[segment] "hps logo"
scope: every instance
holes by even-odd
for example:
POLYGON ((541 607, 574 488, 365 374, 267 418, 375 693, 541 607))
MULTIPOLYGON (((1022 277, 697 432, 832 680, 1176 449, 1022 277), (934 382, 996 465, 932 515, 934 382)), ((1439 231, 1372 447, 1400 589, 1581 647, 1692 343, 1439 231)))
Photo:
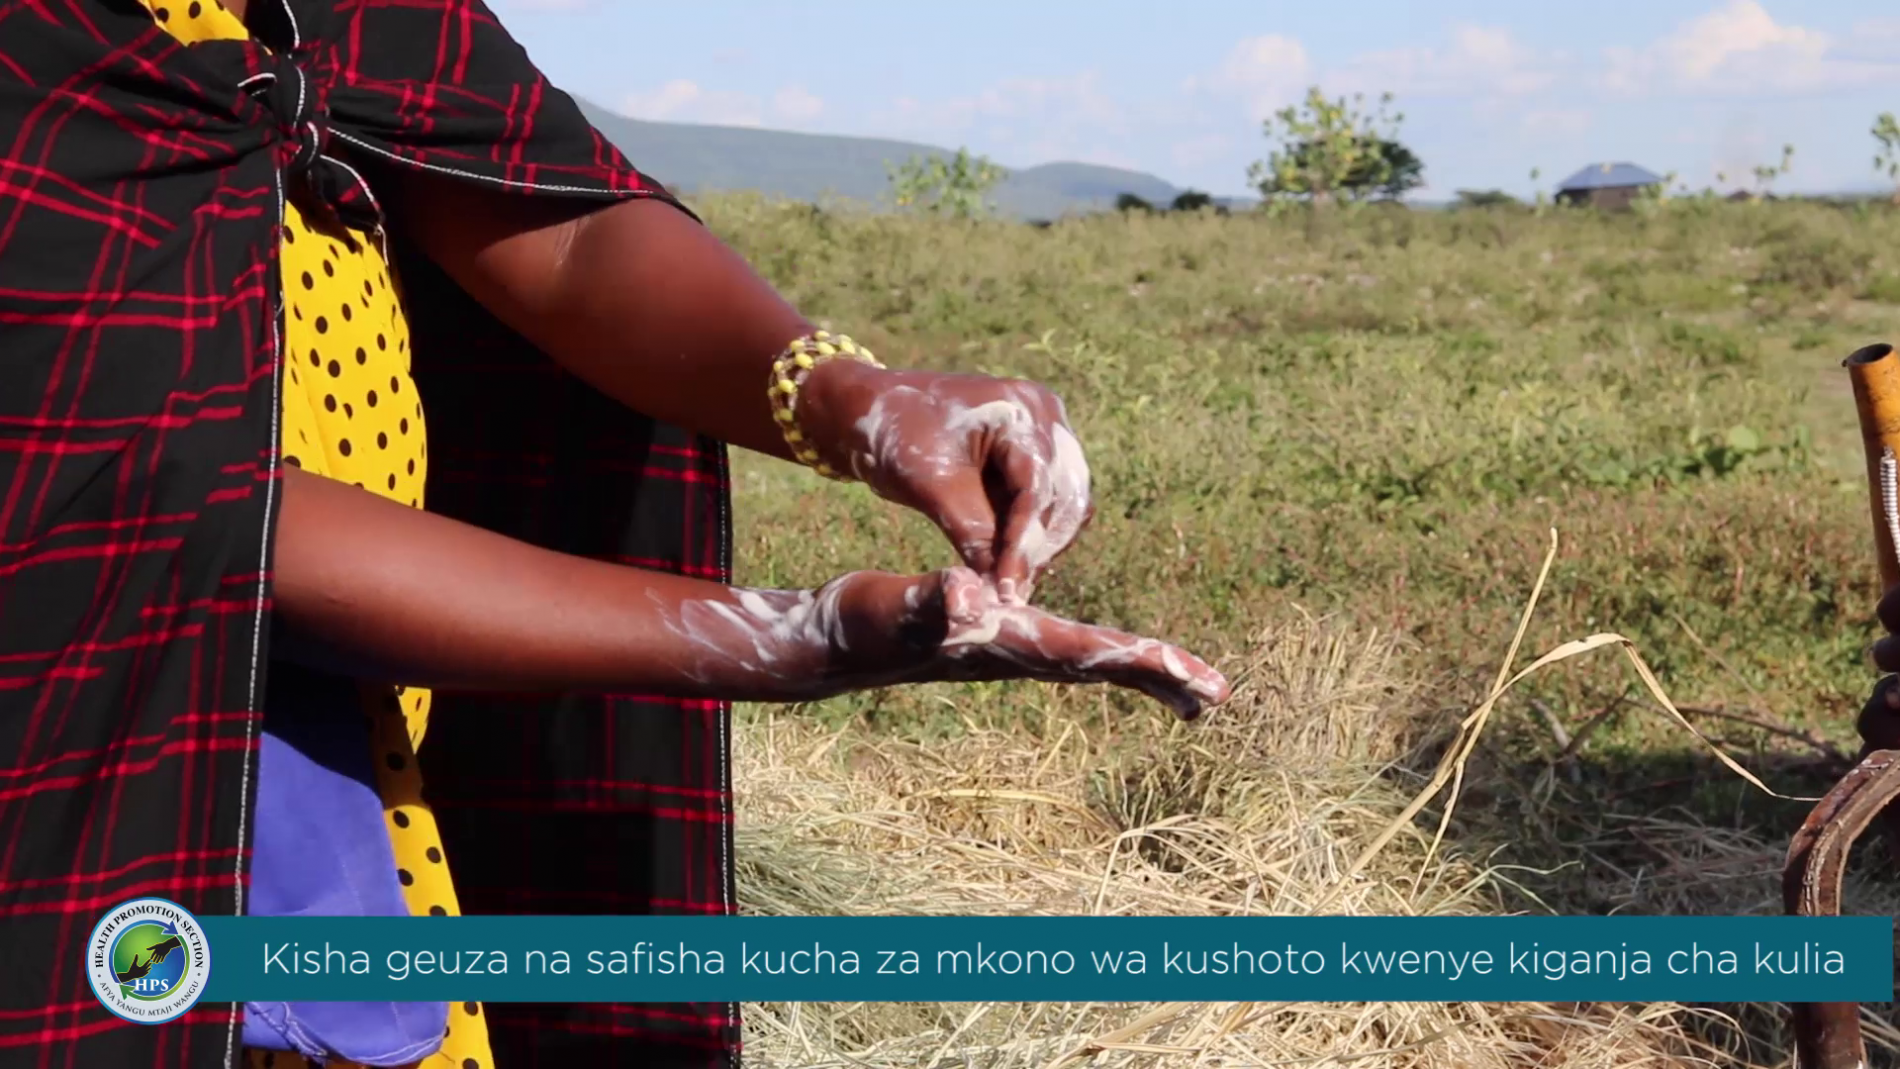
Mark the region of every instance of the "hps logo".
POLYGON ((107 1009, 126 1020, 146 1024, 163 1023, 184 1015, 201 997, 210 973, 210 953, 201 925, 186 909, 165 899, 145 898, 126 902, 113 909, 95 928, 86 948, 88 974, 95 994, 107 1009))

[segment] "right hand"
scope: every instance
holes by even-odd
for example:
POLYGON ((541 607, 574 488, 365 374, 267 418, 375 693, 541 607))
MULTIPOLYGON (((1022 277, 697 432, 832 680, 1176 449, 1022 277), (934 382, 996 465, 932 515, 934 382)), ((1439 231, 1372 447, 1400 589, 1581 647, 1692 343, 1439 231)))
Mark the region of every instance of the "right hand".
POLYGON ((1092 516, 1089 467, 1059 397, 1039 383, 983 375, 877 369, 861 362, 829 361, 811 373, 799 402, 800 424, 813 446, 838 470, 856 476, 881 497, 923 513, 948 536, 965 564, 992 581, 1005 604, 1027 605, 1040 574, 1075 541, 1092 516))
POLYGON ((859 571, 834 580, 819 592, 818 601, 832 600, 837 607, 829 653, 830 678, 840 691, 901 683, 1027 679, 1066 684, 1107 683, 1137 690, 1166 704, 1184 719, 1194 719, 1206 708, 1227 701, 1231 689, 1222 675, 1193 654, 1160 641, 1064 619, 1032 607, 1002 603, 993 582, 966 567, 955 567, 918 577, 859 571))

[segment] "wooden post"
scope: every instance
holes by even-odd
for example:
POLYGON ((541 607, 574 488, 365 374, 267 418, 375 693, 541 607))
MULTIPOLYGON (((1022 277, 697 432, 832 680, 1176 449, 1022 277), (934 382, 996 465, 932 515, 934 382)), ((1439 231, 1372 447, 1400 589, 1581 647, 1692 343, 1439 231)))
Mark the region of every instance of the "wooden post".
POLYGON ((1871 514, 1873 519, 1882 592, 1900 584, 1900 560, 1884 512, 1881 470, 1883 455, 1900 458, 1900 354, 1892 345, 1876 344, 1859 350, 1845 359, 1856 402, 1866 458, 1871 514))
MULTIPOLYGON (((1817 805, 1792 840, 1783 879, 1784 906, 1791 915, 1838 915, 1842 877, 1854 840, 1878 818, 1891 830, 1897 826, 1890 803, 1900 794, 1900 752, 1876 751, 1864 754, 1861 762, 1817 805)), ((1886 509, 1890 496, 1900 509, 1900 355, 1892 345, 1876 344, 1852 353, 1844 362, 1854 391, 1863 441, 1879 574, 1883 593, 1900 584, 1900 555, 1896 555, 1895 530, 1886 509)), ((1859 1022, 1860 1006, 1855 1003, 1791 1003, 1789 1007, 1797 1069, 1865 1069, 1866 1055, 1859 1022)))

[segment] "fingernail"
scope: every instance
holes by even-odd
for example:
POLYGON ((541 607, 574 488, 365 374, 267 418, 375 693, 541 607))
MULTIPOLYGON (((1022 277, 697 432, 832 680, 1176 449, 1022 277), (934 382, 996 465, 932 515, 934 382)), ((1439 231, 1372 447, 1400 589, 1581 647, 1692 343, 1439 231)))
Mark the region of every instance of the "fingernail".
POLYGON ((996 589, 999 597, 1003 602, 1012 604, 1016 603, 1018 585, 1015 579, 1003 579, 998 581, 996 589))
POLYGON ((1212 679, 1195 679, 1188 684, 1188 689, 1206 701, 1219 701, 1222 692, 1226 687, 1225 679, 1217 675, 1212 679))

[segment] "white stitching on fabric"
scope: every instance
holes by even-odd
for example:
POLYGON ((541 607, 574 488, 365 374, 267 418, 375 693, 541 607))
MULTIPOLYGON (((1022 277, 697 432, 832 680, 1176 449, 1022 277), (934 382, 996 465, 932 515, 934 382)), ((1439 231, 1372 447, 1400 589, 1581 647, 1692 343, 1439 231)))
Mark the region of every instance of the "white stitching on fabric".
MULTIPOLYGON (((737 914, 732 891, 735 876, 731 854, 736 818, 730 764, 730 743, 729 732, 731 704, 722 702, 718 711, 719 763, 722 791, 722 827, 720 843, 721 863, 720 884, 722 902, 728 915, 737 914)), ((718 495, 718 552, 721 571, 728 582, 732 579, 730 489, 718 495)), ((739 1002, 728 1003, 728 1010, 737 1042, 732 1046, 732 1069, 738 1069, 742 1059, 743 1037, 739 1002)), ((723 443, 718 446, 720 481, 730 487, 729 457, 723 443)))
MULTIPOLYGON (((378 217, 382 215, 381 205, 377 200, 369 183, 361 173, 344 161, 326 153, 322 153, 320 158, 348 172, 357 185, 360 191, 376 210, 378 217)), ((387 251, 385 248, 385 259, 387 251)))
MULTIPOLYGON (((245 913, 245 847, 247 840, 255 731, 262 714, 259 707, 258 682, 265 622, 265 591, 258 592, 248 683, 244 754, 240 784, 237 859, 235 863, 234 915, 245 913)), ((284 308, 281 268, 276 300, 270 317, 273 361, 270 427, 267 453, 269 477, 266 484, 265 515, 260 541, 259 580, 261 585, 268 563, 279 466, 281 424, 283 346, 280 326, 284 308)), ((244 1005, 234 1001, 227 1039, 227 1064, 235 1065, 237 1036, 244 1005)), ((282 176, 280 171, 274 175, 279 211, 278 229, 272 240, 279 241, 282 228, 287 224, 282 176)))
MULTIPOLYGON (((257 689, 265 622, 265 589, 258 590, 248 687, 244 755, 240 782, 238 844, 234 866, 234 916, 245 914, 245 865, 249 815, 248 806, 252 781, 257 726, 261 718, 257 689)), ((270 318, 272 347, 272 395, 267 460, 269 478, 266 484, 265 513, 260 540, 259 581, 262 585, 269 559, 273 512, 279 471, 282 370, 283 365, 282 322, 284 303, 280 257, 274 309, 270 318)), ((238 1041, 245 1004, 233 1001, 227 1036, 226 1065, 236 1067, 241 1056, 238 1041)), ((272 168, 278 207, 278 222, 271 240, 279 242, 288 217, 282 170, 272 168)), ((282 0, 294 43, 300 43, 300 31, 289 0, 282 0)))
MULTIPOLYGON (((307 87, 307 81, 301 68, 292 62, 291 68, 297 79, 297 105, 292 115, 303 115, 305 110, 307 87)), ((306 126, 312 125, 306 122, 306 126)))
MULTIPOLYGON (((575 186, 541 184, 497 178, 402 157, 333 127, 330 134, 333 138, 406 167, 490 185, 557 193, 570 193, 624 200, 651 194, 648 190, 624 191, 575 186)), ((736 817, 732 804, 732 785, 729 763, 729 704, 721 703, 717 724, 720 775, 724 789, 721 803, 724 828, 720 843, 721 871, 721 900, 728 913, 736 912, 731 887, 733 876, 731 853, 732 824, 736 817)), ((729 575, 731 571, 729 497, 721 494, 718 518, 721 566, 729 575)), ((375 203, 369 184, 361 174, 344 162, 326 154, 325 158, 349 170, 367 196, 375 203)), ((737 1002, 729 1003, 729 1010, 736 1027, 740 1008, 737 1002)), ((721 469, 725 475, 726 462, 722 450, 721 469)), ((736 1069, 740 1062, 735 1055, 733 1064, 736 1069)), ((296 33, 293 16, 293 40, 296 33)))
POLYGON ((282 0, 282 6, 290 26, 292 45, 293 49, 301 46, 302 42, 301 33, 294 11, 289 0, 282 0))
POLYGON ((427 163, 398 155, 340 130, 332 129, 332 137, 395 162, 406 167, 438 173, 492 185, 549 192, 582 194, 623 199, 649 194, 651 190, 625 190, 621 191, 578 186, 550 185, 495 178, 472 172, 427 163))

